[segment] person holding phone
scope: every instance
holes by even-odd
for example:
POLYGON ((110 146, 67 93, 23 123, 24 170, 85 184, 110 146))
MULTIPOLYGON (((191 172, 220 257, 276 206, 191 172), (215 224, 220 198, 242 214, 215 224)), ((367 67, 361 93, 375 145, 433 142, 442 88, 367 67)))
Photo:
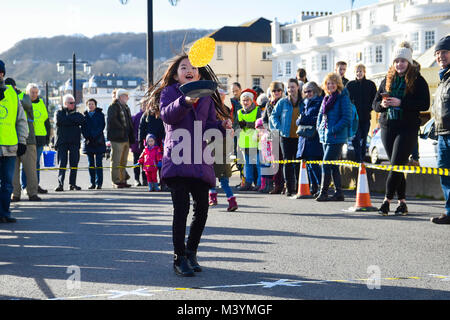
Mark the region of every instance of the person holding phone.
MULTIPOLYGON (((430 103, 430 96, 427 82, 420 74, 418 67, 413 64, 411 45, 407 42, 402 42, 395 50, 393 54, 393 62, 385 78, 380 85, 372 106, 374 110, 380 114, 379 122, 381 130, 381 138, 391 165, 406 165, 416 145, 418 132, 420 124, 420 111, 428 110, 430 103)), ((406 203, 406 182, 404 173, 400 172, 390 171, 386 183, 386 191, 384 200, 377 213, 384 216, 388 215, 390 208, 390 203, 396 193, 398 197, 398 206, 395 211, 395 215, 405 215, 409 212, 406 203)))

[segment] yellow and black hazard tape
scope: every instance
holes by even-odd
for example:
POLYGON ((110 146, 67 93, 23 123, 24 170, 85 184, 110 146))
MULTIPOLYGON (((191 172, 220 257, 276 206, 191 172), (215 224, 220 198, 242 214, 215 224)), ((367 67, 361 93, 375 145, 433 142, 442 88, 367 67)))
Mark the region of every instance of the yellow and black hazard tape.
MULTIPOLYGON (((387 165, 365 164, 365 167, 376 170, 387 171, 391 171, 407 173, 418 174, 436 175, 443 176, 450 176, 450 168, 438 168, 402 165, 387 165)), ((98 169, 125 168, 134 168, 142 166, 139 164, 135 164, 130 166, 120 166, 114 167, 110 166, 94 167, 69 167, 65 168, 55 167, 49 167, 38 169, 36 169, 41 171, 54 170, 69 170, 98 169)), ((360 163, 352 161, 346 160, 334 160, 330 161, 318 160, 310 160, 308 161, 303 161, 307 164, 327 164, 343 166, 354 167, 359 167, 360 163)), ((286 164, 295 163, 301 163, 303 160, 279 160, 277 161, 271 161, 270 163, 286 164)), ((237 162, 239 160, 235 158, 233 162, 237 162)), ((143 165, 145 166, 150 166, 148 165, 143 165)))
MULTIPOLYGON (((365 164, 365 167, 376 170, 387 171, 393 171, 406 173, 421 174, 435 175, 444 176, 450 176, 450 168, 442 168, 422 167, 418 166, 398 165, 385 165, 365 164)), ((355 167, 359 167, 361 164, 353 161, 345 160, 324 161, 320 160, 312 160, 310 161, 303 161, 307 164, 328 164, 344 166, 355 167)), ((278 161, 271 161, 271 163, 287 164, 290 163, 301 163, 303 160, 280 160, 278 161)))

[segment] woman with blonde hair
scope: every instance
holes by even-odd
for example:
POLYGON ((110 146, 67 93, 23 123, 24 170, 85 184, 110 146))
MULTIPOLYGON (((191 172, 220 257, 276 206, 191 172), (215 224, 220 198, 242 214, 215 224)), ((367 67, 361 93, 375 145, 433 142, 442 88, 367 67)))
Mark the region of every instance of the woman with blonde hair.
MULTIPOLYGON (((351 124, 351 110, 348 92, 343 86, 342 79, 337 73, 329 73, 325 78, 323 82, 322 87, 326 94, 322 102, 317 121, 317 126, 319 135, 319 139, 322 144, 324 153, 323 160, 326 161, 337 160, 341 157, 342 147, 348 140, 348 129, 351 124)), ((341 184, 341 178, 338 166, 327 164, 322 164, 322 170, 321 189, 319 194, 316 199, 318 201, 344 201, 344 197, 341 184), (331 182, 332 177, 335 188, 335 192, 333 196, 329 198, 328 193, 329 186, 331 182)))
MULTIPOLYGON (((420 111, 428 110, 430 103, 430 97, 428 85, 413 62, 411 45, 407 42, 402 42, 393 53, 393 62, 385 78, 381 83, 378 91, 373 102, 373 109, 380 114, 379 122, 381 129, 381 139, 387 153, 391 165, 406 165, 416 145, 418 132, 420 125, 420 111)), ((396 215, 406 215, 408 211, 406 204, 406 182, 404 173, 390 171, 386 183, 386 189, 385 198, 378 212, 382 215, 388 215, 390 202, 394 197, 397 192, 399 204, 395 212, 396 215)))

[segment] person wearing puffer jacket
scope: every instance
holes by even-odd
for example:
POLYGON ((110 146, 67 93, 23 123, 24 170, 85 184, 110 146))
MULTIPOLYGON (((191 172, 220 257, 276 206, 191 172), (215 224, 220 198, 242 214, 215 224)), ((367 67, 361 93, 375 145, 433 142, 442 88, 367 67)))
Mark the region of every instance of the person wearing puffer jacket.
MULTIPOLYGON (((341 77, 335 73, 329 73, 325 78, 323 82, 322 87, 326 95, 323 100, 317 121, 317 127, 319 135, 319 139, 323 146, 324 155, 323 158, 324 161, 338 160, 341 155, 343 145, 348 141, 348 131, 351 124, 351 103, 347 89, 344 88, 341 77)), ((316 201, 344 201, 344 196, 342 191, 341 178, 338 165, 322 164, 322 172, 321 189, 316 201), (335 188, 335 192, 333 196, 329 198, 327 194, 332 177, 335 188)))
POLYGON ((143 172, 145 172, 148 185, 149 191, 160 191, 158 184, 157 177, 158 169, 161 165, 161 163, 163 156, 162 152, 160 148, 156 143, 156 137, 152 134, 148 134, 145 141, 145 147, 137 162, 143 166, 143 172))

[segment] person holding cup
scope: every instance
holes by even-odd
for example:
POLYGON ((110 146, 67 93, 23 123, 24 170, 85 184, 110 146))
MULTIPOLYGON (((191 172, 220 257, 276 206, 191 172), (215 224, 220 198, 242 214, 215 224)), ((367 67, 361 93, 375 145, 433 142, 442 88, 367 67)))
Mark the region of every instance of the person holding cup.
MULTIPOLYGON (((420 112, 428 110, 430 103, 430 96, 427 82, 420 74, 418 67, 413 64, 411 45, 407 42, 403 42, 393 51, 393 62, 385 78, 381 83, 378 91, 373 102, 373 109, 380 114, 379 122, 381 130, 381 139, 388 156, 391 165, 406 165, 416 145, 418 132, 421 123, 420 112)), ((388 215, 390 208, 390 203, 396 193, 398 197, 398 206, 394 215, 405 215, 409 212, 406 203, 406 182, 404 173, 400 172, 390 171, 386 181, 385 198, 377 213, 384 216, 388 215)))

